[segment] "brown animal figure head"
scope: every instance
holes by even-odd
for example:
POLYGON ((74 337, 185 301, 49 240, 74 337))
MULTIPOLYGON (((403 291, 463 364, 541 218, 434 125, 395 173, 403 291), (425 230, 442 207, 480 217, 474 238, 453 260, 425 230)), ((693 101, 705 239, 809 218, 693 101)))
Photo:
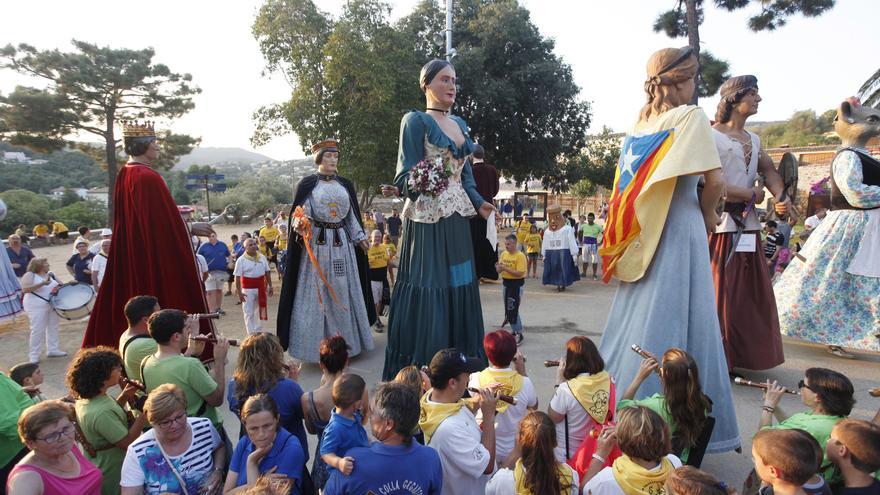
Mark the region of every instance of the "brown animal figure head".
POLYGON ((874 108, 862 106, 857 98, 851 97, 841 103, 834 121, 834 129, 842 141, 842 146, 864 148, 870 139, 880 135, 880 111, 874 108))

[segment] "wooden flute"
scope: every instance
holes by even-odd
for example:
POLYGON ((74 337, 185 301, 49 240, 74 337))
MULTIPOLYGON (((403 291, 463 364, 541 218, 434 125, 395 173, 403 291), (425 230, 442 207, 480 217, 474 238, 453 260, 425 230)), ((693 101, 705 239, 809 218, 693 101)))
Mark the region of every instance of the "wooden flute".
MULTIPOLYGON (((497 394, 496 399, 509 404, 514 405, 518 402, 516 398, 508 395, 502 394, 497 394)), ((480 389, 471 387, 469 387, 468 390, 477 394, 481 393, 480 389)))
MULTIPOLYGON (((740 377, 736 377, 734 381, 735 384, 743 386, 747 386, 767 390, 768 386, 766 383, 754 382, 740 377)), ((784 387, 784 392, 790 394, 795 395, 799 395, 799 391, 794 391, 784 387)))

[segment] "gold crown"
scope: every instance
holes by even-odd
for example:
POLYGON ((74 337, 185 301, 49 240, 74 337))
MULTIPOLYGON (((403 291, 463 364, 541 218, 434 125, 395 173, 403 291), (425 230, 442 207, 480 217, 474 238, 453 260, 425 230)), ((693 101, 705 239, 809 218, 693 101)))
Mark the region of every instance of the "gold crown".
POLYGON ((337 140, 330 138, 331 139, 326 139, 315 144, 311 148, 311 153, 316 153, 324 149, 332 148, 333 150, 338 149, 338 144, 337 140))
POLYGON ((142 124, 136 120, 132 121, 125 120, 127 121, 122 121, 123 137, 155 137, 154 122, 152 121, 146 121, 142 124))

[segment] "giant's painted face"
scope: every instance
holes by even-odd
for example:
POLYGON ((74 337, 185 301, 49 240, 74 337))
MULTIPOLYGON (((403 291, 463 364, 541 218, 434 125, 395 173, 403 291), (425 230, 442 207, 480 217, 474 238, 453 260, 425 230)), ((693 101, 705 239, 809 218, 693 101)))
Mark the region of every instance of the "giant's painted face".
POLYGON ((548 221, 550 230, 555 231, 559 230, 564 224, 564 217, 562 216, 561 209, 557 207, 550 207, 547 211, 548 217, 548 221))

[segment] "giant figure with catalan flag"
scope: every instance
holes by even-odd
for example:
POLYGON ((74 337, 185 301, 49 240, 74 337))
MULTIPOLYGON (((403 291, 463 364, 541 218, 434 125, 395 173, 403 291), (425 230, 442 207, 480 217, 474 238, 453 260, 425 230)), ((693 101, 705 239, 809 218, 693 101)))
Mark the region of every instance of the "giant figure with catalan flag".
MULTIPOLYGON (((716 421, 707 452, 714 453, 736 449, 740 442, 716 310, 707 236, 720 219, 715 210, 722 191, 721 165, 707 117, 699 107, 687 105, 695 91, 694 77, 698 67, 697 58, 688 47, 680 49, 667 48, 654 53, 648 62, 645 89, 648 98, 639 120, 625 138, 613 187, 601 254, 605 271, 603 278, 607 283, 612 275, 621 281, 600 343, 600 351, 607 364, 607 371, 621 383, 630 383, 638 371, 642 358, 629 350, 634 343, 658 356, 671 347, 684 348, 696 361, 700 369, 703 389, 713 402, 711 414, 716 421), (701 177, 705 178, 702 197, 696 191, 701 177)), ((638 391, 646 397, 662 391, 658 377, 650 377, 638 391)))

